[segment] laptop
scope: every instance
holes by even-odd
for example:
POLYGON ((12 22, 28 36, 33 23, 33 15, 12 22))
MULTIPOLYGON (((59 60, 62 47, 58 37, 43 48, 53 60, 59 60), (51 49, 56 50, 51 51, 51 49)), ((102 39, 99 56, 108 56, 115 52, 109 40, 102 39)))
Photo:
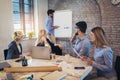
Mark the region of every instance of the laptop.
POLYGON ((45 47, 35 46, 33 47, 32 48, 32 53, 31 57, 35 59, 48 59, 48 60, 52 58, 50 57, 51 53, 51 49, 49 47, 45 47))
POLYGON ((0 65, 0 71, 4 69, 4 68, 11 67, 9 63, 7 62, 1 62, 0 65))

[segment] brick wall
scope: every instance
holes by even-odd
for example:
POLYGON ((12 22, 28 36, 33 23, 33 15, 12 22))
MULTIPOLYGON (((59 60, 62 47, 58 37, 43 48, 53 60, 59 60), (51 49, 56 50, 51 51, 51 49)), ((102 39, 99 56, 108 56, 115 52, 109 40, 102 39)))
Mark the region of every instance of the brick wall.
MULTIPOLYGON (((81 21, 86 21, 88 26, 87 33, 88 35, 91 29, 92 28, 96 26, 100 26, 101 24, 101 16, 99 6, 98 6, 96 1, 94 0, 49 0, 48 4, 50 5, 48 7, 52 9, 59 10, 71 10, 73 14, 72 15, 72 20, 73 18, 72 23, 73 28, 72 30, 73 34, 76 30, 74 27, 76 22, 81 21)), ((68 53, 72 53, 72 52, 70 44, 70 40, 68 39, 59 39, 61 38, 57 39, 58 43, 60 43, 64 45, 63 50, 63 52, 68 53)))
MULTIPOLYGON (((120 29, 120 7, 119 5, 115 6, 111 4, 111 0, 49 0, 48 2, 48 6, 50 9, 61 10, 72 10, 73 14, 72 19, 73 17, 72 24, 74 27, 75 25, 75 23, 79 21, 83 21, 82 20, 86 21, 88 25, 87 34, 90 32, 91 28, 95 27, 96 26, 102 26, 104 28, 107 35, 107 37, 109 41, 110 45, 114 51, 116 55, 120 55, 120 31, 119 33, 120 29)), ((58 43, 62 44, 64 45, 64 49, 63 51, 70 54, 71 50, 69 39, 57 39, 58 43)), ((75 32, 75 28, 73 27, 72 31, 73 33, 75 32)), ((92 48, 93 50, 93 47, 92 48)))
POLYGON ((101 13, 102 17, 101 15, 102 19, 102 26, 105 30, 107 37, 108 41, 110 45, 114 51, 115 55, 120 55, 120 4, 118 5, 112 5, 111 0, 98 0, 98 3, 100 7, 101 13))

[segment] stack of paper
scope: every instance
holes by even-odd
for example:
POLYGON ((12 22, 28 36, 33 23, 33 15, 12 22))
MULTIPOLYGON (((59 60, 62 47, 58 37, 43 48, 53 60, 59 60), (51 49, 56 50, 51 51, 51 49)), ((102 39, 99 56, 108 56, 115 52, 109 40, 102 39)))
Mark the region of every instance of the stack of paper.
POLYGON ((41 78, 44 80, 62 80, 68 75, 64 72, 60 71, 55 71, 51 73, 44 77, 41 78))

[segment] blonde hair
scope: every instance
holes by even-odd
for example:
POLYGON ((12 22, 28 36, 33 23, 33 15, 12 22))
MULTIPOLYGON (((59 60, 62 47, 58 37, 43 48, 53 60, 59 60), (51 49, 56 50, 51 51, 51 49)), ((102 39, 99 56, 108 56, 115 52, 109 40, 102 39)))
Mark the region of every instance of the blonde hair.
POLYGON ((14 40, 18 41, 19 40, 23 37, 23 35, 22 31, 15 31, 13 36, 14 40))
POLYGON ((37 37, 46 37, 47 36, 46 31, 45 29, 41 29, 39 32, 39 36, 37 37))
POLYGON ((106 45, 108 45, 107 39, 106 39, 104 30, 100 27, 96 27, 91 30, 94 34, 95 36, 96 41, 95 39, 96 45, 96 46, 102 48, 106 45))
POLYGON ((45 29, 41 29, 38 34, 38 38, 35 45, 37 45, 39 43, 43 41, 44 40, 42 39, 47 37, 46 30, 45 29))

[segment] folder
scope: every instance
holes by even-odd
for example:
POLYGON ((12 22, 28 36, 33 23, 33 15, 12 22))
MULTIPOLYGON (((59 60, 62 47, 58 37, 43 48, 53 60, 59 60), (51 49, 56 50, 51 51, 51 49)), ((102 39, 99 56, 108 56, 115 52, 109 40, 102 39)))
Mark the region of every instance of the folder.
POLYGON ((68 74, 62 71, 55 71, 51 73, 44 77, 43 77, 39 79, 48 80, 62 80, 66 78, 67 75, 68 74))

